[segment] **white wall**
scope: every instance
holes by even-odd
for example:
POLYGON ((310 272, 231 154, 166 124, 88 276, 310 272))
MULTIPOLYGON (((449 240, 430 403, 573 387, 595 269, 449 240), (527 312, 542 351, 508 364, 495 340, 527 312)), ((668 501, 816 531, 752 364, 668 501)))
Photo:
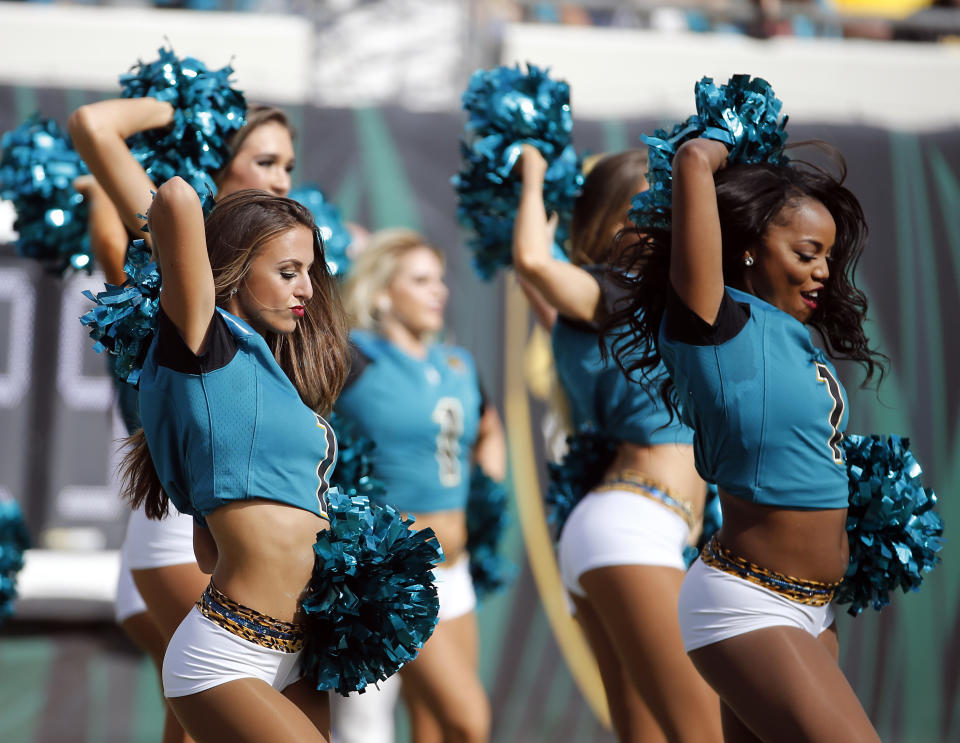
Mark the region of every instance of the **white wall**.
POLYGON ((313 44, 312 23, 302 17, 243 13, 216 13, 128 8, 45 5, 0 2, 0 83, 116 91, 118 76, 137 60, 151 61, 157 58, 157 49, 169 42, 178 56, 195 56, 214 69, 233 63, 236 83, 250 98, 280 103, 299 103, 308 97, 313 44))
POLYGON ((632 30, 513 24, 506 29, 501 59, 504 64, 527 61, 552 68, 554 75, 570 82, 574 117, 649 116, 680 119, 694 112, 693 84, 705 74, 722 83, 733 73, 746 73, 768 79, 794 122, 867 123, 904 129, 925 130, 960 126, 960 45, 878 42, 859 40, 779 38, 763 41, 737 36, 682 33, 671 34, 632 30))

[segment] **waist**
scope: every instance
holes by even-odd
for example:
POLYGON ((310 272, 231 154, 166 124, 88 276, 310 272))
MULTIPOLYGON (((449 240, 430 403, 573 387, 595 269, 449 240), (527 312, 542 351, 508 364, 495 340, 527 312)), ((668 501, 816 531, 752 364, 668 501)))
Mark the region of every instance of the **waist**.
POLYGON ((453 566, 465 553, 467 537, 466 512, 462 509, 452 510, 409 514, 415 517, 414 529, 421 530, 425 528, 432 528, 442 548, 445 559, 441 564, 445 567, 453 566))
POLYGON ((720 542, 741 557, 781 573, 827 583, 839 581, 846 572, 849 556, 845 508, 805 511, 773 507, 744 501, 721 491, 722 525, 718 535, 720 542))
POLYGON ((267 501, 244 500, 221 507, 209 514, 207 522, 218 549, 217 563, 213 578, 220 589, 237 601, 278 619, 291 622, 297 611, 299 598, 312 573, 314 559, 313 546, 318 532, 328 527, 328 522, 308 511, 267 501))
POLYGON ((699 520, 702 515, 703 499, 702 495, 698 505, 695 500, 675 492, 647 474, 633 469, 622 469, 618 471, 609 471, 599 485, 594 488, 594 492, 600 492, 617 490, 632 492, 657 501, 681 516, 687 524, 691 532, 698 531, 699 520))
POLYGON ((766 568, 746 559, 723 546, 716 535, 701 550, 700 559, 704 564, 771 590, 797 603, 814 606, 825 606, 833 600, 840 583, 839 581, 827 582, 799 578, 766 568))
POLYGON ((298 652, 303 648, 305 631, 300 623, 281 621, 238 602, 219 590, 212 580, 196 604, 202 615, 236 636, 264 647, 288 653, 298 652))

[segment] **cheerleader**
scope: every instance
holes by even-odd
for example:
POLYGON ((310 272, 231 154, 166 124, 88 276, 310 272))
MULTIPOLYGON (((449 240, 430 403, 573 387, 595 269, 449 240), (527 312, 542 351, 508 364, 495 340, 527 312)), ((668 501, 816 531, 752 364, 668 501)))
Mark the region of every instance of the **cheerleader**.
POLYGON ((195 520, 194 536, 200 568, 212 573, 210 584, 169 641, 163 664, 163 692, 186 731, 197 741, 329 741, 328 696, 300 677, 299 658, 305 635, 298 600, 312 574, 315 533, 325 527, 327 481, 336 459, 336 440, 330 427, 317 411, 329 410, 345 378, 348 360, 345 328, 336 285, 328 271, 310 212, 294 201, 249 189, 222 198, 205 224, 199 198, 188 183, 175 177, 159 188, 149 215, 153 246, 163 278, 157 331, 144 364, 138 395, 143 426, 122 466, 131 503, 152 518, 162 518, 170 503, 195 520))
POLYGON ((466 551, 466 505, 472 464, 499 482, 505 477, 505 442, 497 411, 483 396, 472 357, 463 349, 438 343, 447 297, 443 255, 411 230, 397 229, 376 232, 351 269, 345 289, 345 305, 356 327, 351 334, 352 368, 343 392, 336 405, 337 414, 355 422, 361 434, 375 442, 375 472, 385 485, 388 503, 415 516, 417 528, 433 527, 447 559, 435 572, 440 604, 438 626, 416 659, 401 669, 402 693, 410 714, 414 742, 453 741, 481 742, 488 740, 490 724, 489 703, 478 676, 476 603, 466 551))
MULTIPOLYGON (((542 191, 547 163, 536 147, 524 144, 520 167, 522 187, 514 234, 513 261, 518 275, 541 318, 552 328, 552 343, 558 374, 576 427, 587 425, 617 442, 616 454, 606 472, 596 472, 596 486, 574 508, 561 530, 558 545, 559 568, 578 620, 597 658, 616 734, 621 741, 720 741, 718 701, 684 653, 676 618, 677 599, 684 573, 683 549, 699 535, 706 486, 693 468, 692 431, 672 418, 656 394, 654 383, 633 384, 613 362, 602 357, 598 336, 599 325, 624 297, 610 277, 610 268, 620 265, 616 236, 626 225, 630 197, 645 188, 646 155, 635 150, 601 158, 590 172, 574 208, 571 229, 572 264, 552 258, 542 191)), ((664 376, 659 369, 651 379, 664 376)))
POLYGON ((818 330, 833 356, 862 362, 869 378, 879 365, 863 331, 867 302, 852 280, 866 232, 861 206, 840 180, 819 169, 797 165, 727 165, 728 146, 703 137, 681 144, 673 160, 672 230, 638 223, 639 240, 632 250, 624 282, 632 288, 627 304, 607 322, 633 324, 620 337, 639 357, 620 357, 627 367, 642 371, 665 363, 682 406, 683 419, 695 430, 694 450, 699 473, 719 486, 724 517, 722 528, 688 572, 679 596, 680 626, 685 647, 696 668, 720 696, 726 741, 879 741, 873 727, 838 665, 838 639, 832 598, 849 562, 845 523, 849 488, 840 443, 847 420, 846 395, 827 356, 812 343, 809 326, 818 330))
MULTIPOLYGON (((72 116, 68 126, 74 144, 94 175, 80 178, 74 184, 90 203, 89 230, 93 252, 109 283, 120 285, 126 279, 123 268, 129 237, 145 237, 140 216, 148 211, 155 186, 126 147, 125 139, 138 132, 169 125, 173 119, 173 106, 152 98, 128 98, 100 102, 81 107, 72 116)), ((115 612, 118 621, 132 639, 155 659, 159 671, 166 644, 203 590, 209 578, 198 568, 194 550, 192 519, 173 510, 162 520, 149 520, 141 509, 131 513, 123 546, 115 612)), ((281 196, 288 194, 294 161, 293 130, 282 109, 255 105, 248 107, 246 123, 228 141, 233 157, 214 177, 221 197, 240 189, 256 188, 281 196)), ((130 434, 140 427, 135 390, 125 383, 117 384, 121 413, 130 434)), ((164 728, 164 743, 187 741, 175 718, 168 713, 164 728)))

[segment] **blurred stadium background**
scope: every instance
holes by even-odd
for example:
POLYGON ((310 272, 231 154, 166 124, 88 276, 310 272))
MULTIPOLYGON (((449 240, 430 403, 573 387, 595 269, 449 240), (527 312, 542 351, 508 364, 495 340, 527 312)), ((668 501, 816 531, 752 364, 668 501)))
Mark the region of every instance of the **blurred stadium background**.
MULTIPOLYGON (((419 229, 448 251, 452 300, 448 317, 451 336, 472 350, 508 424, 515 502, 508 547, 520 569, 511 590, 480 607, 482 674, 494 703, 494 742, 609 741, 596 674, 565 612, 539 504, 549 383, 547 347, 510 278, 483 285, 472 273, 455 220, 455 198, 448 179, 458 168, 459 97, 473 68, 530 61, 571 82, 577 151, 602 152, 637 146, 639 135, 691 114, 693 81, 744 72, 771 80, 791 119, 791 139, 823 138, 841 148, 872 228, 860 275, 871 299, 871 337, 891 358, 891 375, 879 391, 854 391, 859 371, 845 370, 853 404, 850 431, 909 434, 948 527, 943 561, 920 594, 898 597, 886 611, 842 622, 842 664, 885 741, 913 743, 960 740, 960 559, 950 537, 960 511, 960 348, 956 323, 960 310, 960 13, 957 1, 897 0, 581 0, 575 3, 493 0, 102 0, 87 2, 0 2, 0 132, 11 129, 36 110, 63 123, 72 109, 117 94, 116 76, 166 43, 215 67, 231 63, 248 100, 284 105, 298 128, 296 182, 319 184, 350 220, 374 229, 401 224, 419 229)), ((21 501, 36 545, 23 572, 17 616, 0 630, 0 740, 10 743, 158 741, 161 700, 152 668, 112 626, 110 604, 125 520, 113 475, 122 428, 113 411, 111 383, 76 318, 86 309, 80 290, 103 284, 97 273, 59 280, 13 254, 13 207, 0 201, 0 494, 21 501)))

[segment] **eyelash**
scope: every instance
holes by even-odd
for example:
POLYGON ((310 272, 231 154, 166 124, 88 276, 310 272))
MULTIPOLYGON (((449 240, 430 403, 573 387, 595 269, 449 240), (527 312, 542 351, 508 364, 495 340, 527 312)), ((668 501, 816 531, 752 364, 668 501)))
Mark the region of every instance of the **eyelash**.
POLYGON ((297 274, 293 272, 285 272, 281 271, 280 274, 285 280, 291 280, 295 278, 297 274))

